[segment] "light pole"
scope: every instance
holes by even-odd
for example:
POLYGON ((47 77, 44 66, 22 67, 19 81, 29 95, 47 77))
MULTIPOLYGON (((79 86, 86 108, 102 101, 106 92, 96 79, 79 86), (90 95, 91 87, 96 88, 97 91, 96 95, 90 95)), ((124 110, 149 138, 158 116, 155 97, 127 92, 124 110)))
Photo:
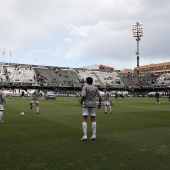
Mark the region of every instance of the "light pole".
POLYGON ((143 31, 142 24, 138 23, 140 22, 136 22, 132 25, 133 37, 136 37, 137 45, 137 53, 136 51, 137 59, 137 75, 139 75, 139 45, 140 37, 143 36, 143 31))

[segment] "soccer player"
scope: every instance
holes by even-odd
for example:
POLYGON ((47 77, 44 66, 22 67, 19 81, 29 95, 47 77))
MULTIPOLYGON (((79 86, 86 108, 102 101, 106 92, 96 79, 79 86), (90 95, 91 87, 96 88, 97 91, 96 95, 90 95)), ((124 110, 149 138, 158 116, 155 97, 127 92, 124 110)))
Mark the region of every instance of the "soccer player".
POLYGON ((159 99, 160 95, 158 91, 157 90, 155 94, 156 100, 156 104, 160 104, 160 103, 159 99))
POLYGON ((121 96, 123 100, 125 96, 123 95, 125 95, 124 92, 123 90, 121 96))
POLYGON ((36 113, 39 114, 39 98, 41 95, 41 101, 43 97, 43 93, 39 90, 41 89, 39 88, 33 92, 32 97, 30 104, 30 109, 34 108, 33 107, 33 104, 36 103, 36 113))
POLYGON ((99 98, 99 102, 98 109, 102 108, 101 107, 101 104, 102 98, 98 89, 98 88, 91 84, 93 83, 93 77, 87 77, 86 80, 87 85, 84 85, 81 94, 81 99, 80 103, 83 105, 83 109, 82 114, 83 118, 82 127, 84 135, 81 140, 84 141, 88 140, 87 139, 87 118, 90 114, 92 126, 92 137, 89 139, 94 140, 96 139, 96 123, 95 119, 96 113, 96 94, 99 98))
POLYGON ((111 102, 111 97, 109 93, 106 89, 102 90, 104 91, 104 100, 103 98, 105 109, 105 115, 107 112, 107 107, 109 107, 110 111, 110 113, 112 113, 111 102))
POLYGON ((3 104, 5 103, 7 105, 6 103, 4 91, 3 93, 3 88, 4 87, 0 86, 0 122, 3 122, 2 119, 4 109, 4 105, 3 104))

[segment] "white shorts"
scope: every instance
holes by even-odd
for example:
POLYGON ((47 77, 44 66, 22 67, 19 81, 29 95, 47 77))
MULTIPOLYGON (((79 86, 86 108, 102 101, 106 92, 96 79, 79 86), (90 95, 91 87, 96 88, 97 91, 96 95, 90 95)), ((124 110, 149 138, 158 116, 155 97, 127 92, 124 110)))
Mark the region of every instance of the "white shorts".
POLYGON ((110 102, 108 101, 104 101, 104 105, 106 106, 110 106, 110 102))
POLYGON ((2 105, 0 105, 0 111, 3 111, 4 110, 4 106, 2 105))
POLYGON ((30 104, 31 102, 32 104, 34 103, 38 103, 40 102, 36 100, 35 102, 35 100, 31 100, 30 104))
POLYGON ((88 116, 88 115, 92 116, 96 116, 96 108, 83 108, 82 112, 82 116, 88 116))

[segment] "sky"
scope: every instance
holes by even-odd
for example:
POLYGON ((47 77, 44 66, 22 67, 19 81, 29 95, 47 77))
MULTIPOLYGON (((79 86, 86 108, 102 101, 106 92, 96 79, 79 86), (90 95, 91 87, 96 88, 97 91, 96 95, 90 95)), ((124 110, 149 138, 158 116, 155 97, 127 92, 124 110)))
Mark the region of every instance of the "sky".
POLYGON ((169 20, 170 16, 170 0, 81 0, 0 0, 0 62, 43 65, 76 68, 93 65, 100 65, 100 64, 113 67, 117 70, 128 69, 132 69, 137 66, 136 52, 137 50, 137 40, 133 37, 132 26, 135 22, 143 23, 143 35, 139 43, 139 55, 140 57, 139 64, 144 65, 163 62, 170 62, 170 50, 169 46, 170 40, 170 24, 169 20))

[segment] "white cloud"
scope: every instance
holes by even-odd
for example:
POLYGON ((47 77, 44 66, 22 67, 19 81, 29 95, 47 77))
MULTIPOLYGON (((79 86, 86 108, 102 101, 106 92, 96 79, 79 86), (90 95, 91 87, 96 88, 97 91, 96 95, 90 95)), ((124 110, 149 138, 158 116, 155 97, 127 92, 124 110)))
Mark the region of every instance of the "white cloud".
POLYGON ((49 53, 51 51, 45 50, 35 50, 34 53, 49 53))
POLYGON ((77 62, 76 66, 84 65, 101 64, 111 65, 116 68, 123 69, 124 67, 128 67, 132 68, 136 66, 136 58, 135 54, 136 48, 136 42, 132 35, 132 24, 137 21, 142 22, 144 29, 144 35, 141 39, 140 44, 140 57, 141 65, 145 60, 149 63, 156 59, 155 61, 169 61, 169 48, 170 34, 168 33, 170 28, 169 18, 170 14, 170 1, 166 0, 162 1, 158 0, 142 0, 138 1, 134 0, 78 0, 52 0, 48 1, 44 0, 31 0, 27 1, 19 0, 0 0, 0 26, 1 30, 0 35, 0 50, 12 51, 13 60, 21 58, 23 63, 25 62, 30 63, 40 55, 42 59, 36 61, 46 64, 53 65, 57 59, 57 65, 66 66, 74 66, 77 62))
POLYGON ((64 41, 68 43, 70 43, 74 40, 72 38, 68 37, 69 38, 64 38, 64 41))

